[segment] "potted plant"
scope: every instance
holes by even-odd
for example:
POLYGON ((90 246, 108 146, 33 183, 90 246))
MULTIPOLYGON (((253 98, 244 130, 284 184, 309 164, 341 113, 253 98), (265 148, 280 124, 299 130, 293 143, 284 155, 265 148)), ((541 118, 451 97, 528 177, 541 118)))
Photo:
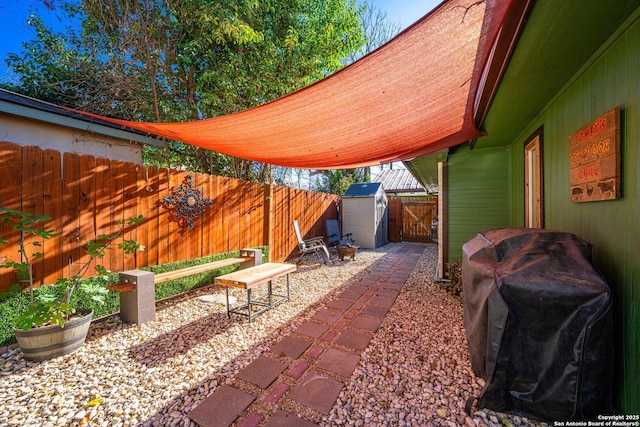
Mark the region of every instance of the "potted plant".
MULTIPOLYGON (((9 292, 23 293, 27 287, 30 294, 29 301, 13 321, 15 336, 26 359, 39 361, 48 359, 74 351, 83 345, 89 328, 93 312, 75 307, 72 298, 75 291, 80 289, 93 300, 102 303, 108 290, 98 282, 82 280, 88 272, 94 260, 101 259, 114 243, 127 254, 133 254, 137 250, 144 250, 143 246, 132 240, 122 239, 122 233, 128 227, 138 225, 145 219, 140 216, 116 223, 119 227, 113 234, 99 235, 95 240, 87 242, 85 249, 89 257, 76 274, 67 278, 59 278, 54 285, 61 296, 42 295, 38 298, 34 298, 33 261, 44 256, 40 249, 41 240, 27 238, 32 236, 44 240, 57 236, 54 230, 47 230, 41 225, 52 218, 45 215, 36 215, 0 206, 0 223, 10 226, 12 230, 19 232, 18 250, 20 261, 13 261, 0 257, 0 267, 13 269, 19 282, 11 286, 9 292)), ((109 273, 102 265, 96 264, 95 269, 98 276, 105 276, 109 273)), ((0 245, 6 245, 9 241, 0 235, 0 245)))

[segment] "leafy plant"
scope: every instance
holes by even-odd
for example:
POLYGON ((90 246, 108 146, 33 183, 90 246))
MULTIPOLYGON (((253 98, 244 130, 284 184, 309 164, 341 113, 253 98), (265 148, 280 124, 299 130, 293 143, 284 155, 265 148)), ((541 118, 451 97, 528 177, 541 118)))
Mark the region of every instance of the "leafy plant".
MULTIPOLYGON (((30 293, 30 301, 15 318, 13 323, 15 327, 24 330, 51 324, 56 324, 62 327, 76 311, 72 299, 75 291, 79 289, 93 301, 103 303, 108 290, 103 284, 105 280, 83 280, 94 260, 103 258, 115 242, 119 241, 117 248, 122 250, 127 254, 133 254, 137 250, 145 250, 143 246, 132 240, 123 239, 122 235, 126 228, 140 224, 145 219, 142 215, 123 221, 115 221, 119 227, 114 233, 99 235, 95 240, 87 242, 85 249, 89 257, 76 275, 68 278, 60 278, 51 286, 58 292, 40 293, 37 302, 34 297, 33 262, 45 255, 40 251, 41 243, 37 240, 26 240, 29 235, 45 240, 59 235, 52 230, 47 230, 40 225, 52 218, 45 215, 36 215, 0 206, 0 223, 11 226, 11 230, 20 232, 18 248, 20 261, 5 261, 0 267, 13 269, 19 281, 10 287, 9 293, 21 293, 26 286, 30 293)), ((95 269, 99 278, 108 278, 110 273, 102 265, 96 265, 95 269)), ((0 236, 0 245, 6 245, 9 240, 0 236)))
MULTIPOLYGON (((7 64, 17 76, 14 91, 40 99, 98 114, 136 121, 180 122, 220 116, 260 105, 286 95, 341 69, 348 58, 365 44, 367 38, 360 19, 363 8, 354 0, 288 0, 242 1, 220 0, 130 1, 100 0, 52 1, 47 3, 60 22, 68 23, 62 33, 50 27, 37 13, 29 13, 28 23, 36 38, 23 44, 21 52, 7 55, 7 64)), ((144 149, 145 163, 161 166, 184 166, 189 170, 265 182, 268 177, 268 166, 228 156, 171 140, 165 149, 144 149)))

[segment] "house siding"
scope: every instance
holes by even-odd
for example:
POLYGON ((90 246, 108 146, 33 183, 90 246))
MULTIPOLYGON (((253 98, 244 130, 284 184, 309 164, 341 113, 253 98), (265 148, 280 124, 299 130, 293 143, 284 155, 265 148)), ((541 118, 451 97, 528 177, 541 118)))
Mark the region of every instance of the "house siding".
POLYGON ((524 225, 524 143, 539 127, 543 126, 544 206, 545 228, 571 232, 590 242, 594 249, 594 263, 611 287, 615 325, 615 410, 625 414, 640 414, 640 173, 640 27, 640 13, 635 13, 598 51, 549 102, 514 141, 505 141, 506 149, 478 148, 471 150, 462 147, 450 154, 448 161, 449 180, 449 261, 460 259, 462 245, 478 232, 492 228, 509 226, 520 227, 524 225), (622 197, 616 200, 576 203, 570 202, 569 179, 569 136, 588 123, 616 107, 621 107, 621 159, 622 197))
POLYGON ((12 115, 0 113, 0 140, 26 146, 37 146, 43 149, 47 148, 62 152, 68 152, 106 158, 113 160, 122 160, 127 162, 142 163, 142 145, 129 140, 125 140, 105 135, 101 135, 91 132, 64 126, 27 119, 12 115))
POLYGON ((511 186, 510 175, 511 151, 510 147, 491 148, 470 150, 466 148, 460 149, 450 156, 448 163, 448 170, 449 174, 448 185, 449 262, 461 259, 462 253, 462 245, 471 239, 480 231, 494 228, 507 227, 511 225, 511 186))
POLYGON ((616 363, 615 367, 617 392, 615 401, 618 410, 627 414, 640 413, 640 195, 638 166, 640 162, 640 45, 640 20, 636 18, 635 22, 612 38, 553 100, 512 145, 512 179, 511 197, 514 202, 511 207, 512 226, 522 226, 524 221, 523 188, 524 141, 540 126, 544 125, 544 178, 545 228, 571 232, 590 242, 594 248, 594 263, 607 280, 612 290, 615 318, 616 363), (622 198, 617 200, 571 204, 569 190, 569 135, 606 112, 618 106, 622 108, 621 156, 622 198))

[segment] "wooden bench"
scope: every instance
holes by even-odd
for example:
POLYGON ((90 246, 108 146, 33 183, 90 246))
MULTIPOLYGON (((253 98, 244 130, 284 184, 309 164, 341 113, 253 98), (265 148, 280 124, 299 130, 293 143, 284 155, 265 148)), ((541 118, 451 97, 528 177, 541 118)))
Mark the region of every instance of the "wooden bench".
MULTIPOLYGON (((154 279, 155 284, 161 283, 192 275, 217 269, 253 260, 253 258, 248 256, 244 256, 242 257, 234 257, 203 264, 163 273, 155 274, 154 279)), ((133 283, 124 278, 121 282, 114 284, 107 285, 107 289, 120 293, 133 291, 136 287, 136 283, 133 283)))
POLYGON ((230 319, 231 313, 240 315, 247 316, 250 323, 254 317, 290 299, 290 293, 289 274, 296 271, 296 265, 281 263, 265 263, 217 277, 214 283, 219 286, 225 287, 227 301, 227 314, 230 319), (247 289, 247 302, 231 308, 229 302, 229 287, 247 289), (274 294, 272 280, 286 275, 286 295, 274 294), (252 295, 252 290, 258 286, 267 283, 267 293, 255 298, 252 295), (261 307, 254 312, 253 306, 261 307))
POLYGON ((187 277, 191 275, 209 271, 237 264, 241 264, 253 260, 253 257, 247 256, 242 256, 238 257, 234 257, 216 261, 172 271, 156 274, 154 278, 154 283, 156 284, 174 280, 180 278, 187 277))
POLYGON ((240 249, 240 256, 229 258, 158 274, 143 270, 131 270, 119 273, 119 283, 107 286, 107 288, 120 293, 120 317, 124 322, 141 324, 155 319, 155 285, 161 283, 233 265, 240 264, 240 270, 250 268, 262 263, 262 252, 258 249, 240 249))

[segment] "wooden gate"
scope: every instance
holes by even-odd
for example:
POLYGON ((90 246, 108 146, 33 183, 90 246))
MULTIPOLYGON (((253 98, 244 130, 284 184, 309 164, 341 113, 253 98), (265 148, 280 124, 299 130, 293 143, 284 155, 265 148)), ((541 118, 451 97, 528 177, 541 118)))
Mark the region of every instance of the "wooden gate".
POLYGON ((434 242, 430 236, 430 226, 435 219, 437 214, 437 198, 421 199, 409 198, 389 198, 389 241, 406 241, 432 243, 434 242))

